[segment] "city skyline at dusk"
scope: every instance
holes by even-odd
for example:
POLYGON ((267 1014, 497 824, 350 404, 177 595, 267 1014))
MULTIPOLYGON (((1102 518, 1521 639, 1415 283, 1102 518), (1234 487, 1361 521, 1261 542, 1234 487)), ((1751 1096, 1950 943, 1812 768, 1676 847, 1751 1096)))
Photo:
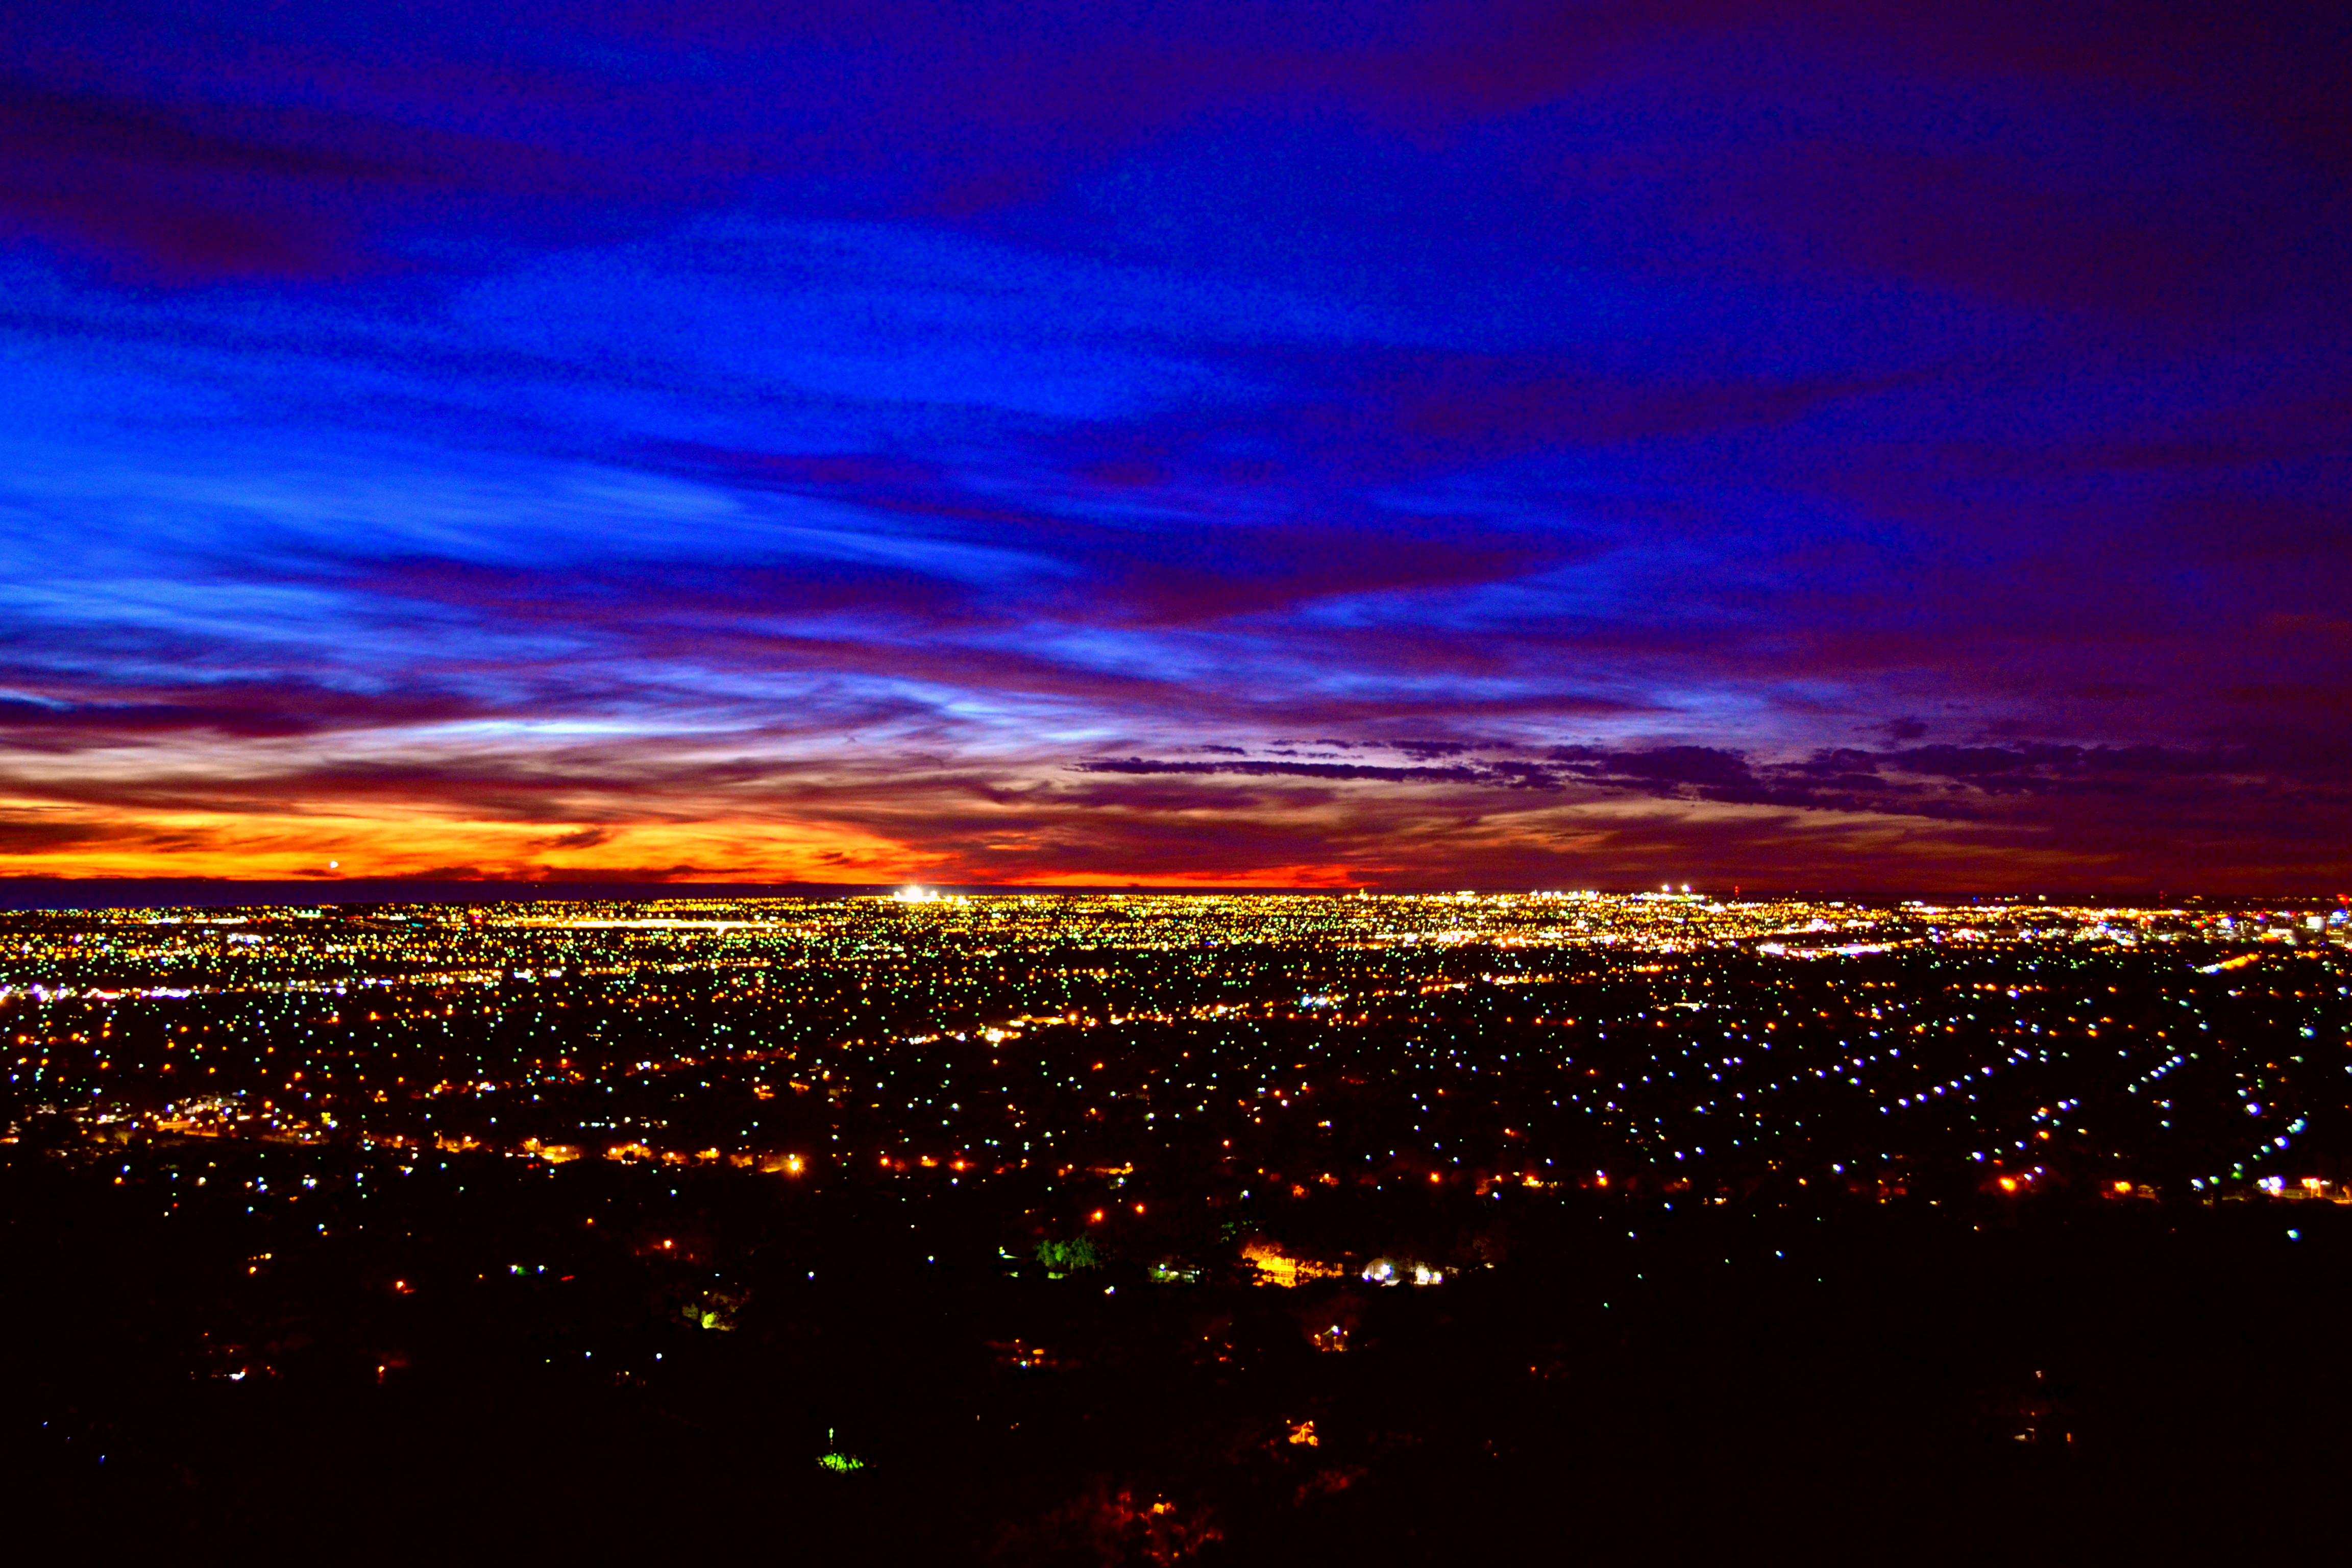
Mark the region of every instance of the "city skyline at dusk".
POLYGON ((2352 10, 2283 0, 1982 5, 1528 0, 375 4, 21 0, 0 9, 0 1458, 31 1556, 450 1558, 1070 1568, 1395 1563, 2291 1561, 2339 1536, 2352 1347, 2328 1331, 2352 1275, 2352 10))
POLYGON ((1378 5, 658 6, 160 7, 28 2, 0 17, 0 876, 1444 889, 1696 886, 1934 893, 2113 889, 2327 895, 2352 879, 2352 564, 2347 23, 2325 6, 1378 5))

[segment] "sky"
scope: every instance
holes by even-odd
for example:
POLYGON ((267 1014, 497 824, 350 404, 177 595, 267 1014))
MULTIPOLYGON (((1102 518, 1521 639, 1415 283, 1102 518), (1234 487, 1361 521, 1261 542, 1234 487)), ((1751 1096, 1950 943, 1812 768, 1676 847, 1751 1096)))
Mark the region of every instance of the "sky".
POLYGON ((0 37, 0 876, 506 879, 1476 888, 1698 886, 1930 892, 2122 889, 2264 895, 2352 884, 2352 10, 2270 4, 1344 4, 415 1, 397 5, 11 0, 0 37))

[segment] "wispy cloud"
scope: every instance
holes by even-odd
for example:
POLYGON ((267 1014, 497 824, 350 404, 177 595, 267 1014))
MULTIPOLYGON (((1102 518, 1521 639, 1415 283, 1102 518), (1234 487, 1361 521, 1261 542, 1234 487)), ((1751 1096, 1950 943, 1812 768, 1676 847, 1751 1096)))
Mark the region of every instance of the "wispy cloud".
POLYGON ((1040 878, 1647 879, 1656 860, 1755 879, 2000 884, 2025 871, 2249 887, 2352 875, 2352 809, 2333 780, 2352 746, 2352 552, 2342 510, 2352 462, 2345 42, 2278 6, 2188 5, 2152 18, 2026 6, 1561 7, 1033 6, 994 15, 940 5, 415 8, 365 28, 282 7, 189 15, 32 3, 0 26, 0 855, 42 869, 299 870, 353 855, 388 868, 1040 878))

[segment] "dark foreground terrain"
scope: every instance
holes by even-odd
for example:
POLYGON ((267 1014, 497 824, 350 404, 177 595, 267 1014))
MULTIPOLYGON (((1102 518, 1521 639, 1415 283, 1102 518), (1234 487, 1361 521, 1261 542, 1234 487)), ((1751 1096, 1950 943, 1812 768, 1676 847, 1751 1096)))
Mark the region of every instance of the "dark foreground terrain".
MULTIPOLYGON (((7 1252, 4 1377, 14 1519, 93 1548, 378 1561, 452 1552, 871 1562, 1447 1561, 1508 1543, 1534 1560, 1687 1561, 1761 1551, 1830 1561, 2105 1560, 2190 1544, 2216 1562, 2306 1532, 2334 1510, 2352 1453, 2352 1367, 2343 1331, 2352 1226, 2334 1202, 2177 1205, 2086 1196, 1878 1198, 1769 1184, 1719 1204, 1657 1194, 1327 1194, 1292 1205, 1288 1237, 1308 1252, 1378 1232, 1454 1269, 1438 1285, 1375 1287, 1358 1275, 1269 1287, 1236 1258, 1175 1283, 1117 1258, 1057 1278, 999 1257, 1000 1200, 874 1184, 811 1193, 750 1173, 575 1165, 547 1172, 475 1153, 398 1189, 348 1247, 331 1203, 325 1240, 155 1219, 93 1162, 16 1151, 0 1171, 7 1252)), ((211 1183, 300 1183, 315 1154, 204 1148, 211 1183)), ((197 1150, 138 1151, 131 1179, 197 1150)))

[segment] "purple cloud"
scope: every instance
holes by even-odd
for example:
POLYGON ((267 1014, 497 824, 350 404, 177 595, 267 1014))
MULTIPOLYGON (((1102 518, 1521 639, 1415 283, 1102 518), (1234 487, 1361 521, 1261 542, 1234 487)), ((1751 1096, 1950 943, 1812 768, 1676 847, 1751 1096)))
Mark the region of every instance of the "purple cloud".
POLYGON ((1521 880, 1650 879, 1659 858, 1756 883, 1990 885, 2033 874, 2248 889, 2352 877, 2342 762, 2352 751, 2352 362, 2339 281, 2352 267, 2352 36, 2308 6, 821 6, 187 7, 29 3, 0 29, 0 849, 69 870, 167 853, 234 871, 249 821, 408 823, 435 866, 908 874, 1521 880))

